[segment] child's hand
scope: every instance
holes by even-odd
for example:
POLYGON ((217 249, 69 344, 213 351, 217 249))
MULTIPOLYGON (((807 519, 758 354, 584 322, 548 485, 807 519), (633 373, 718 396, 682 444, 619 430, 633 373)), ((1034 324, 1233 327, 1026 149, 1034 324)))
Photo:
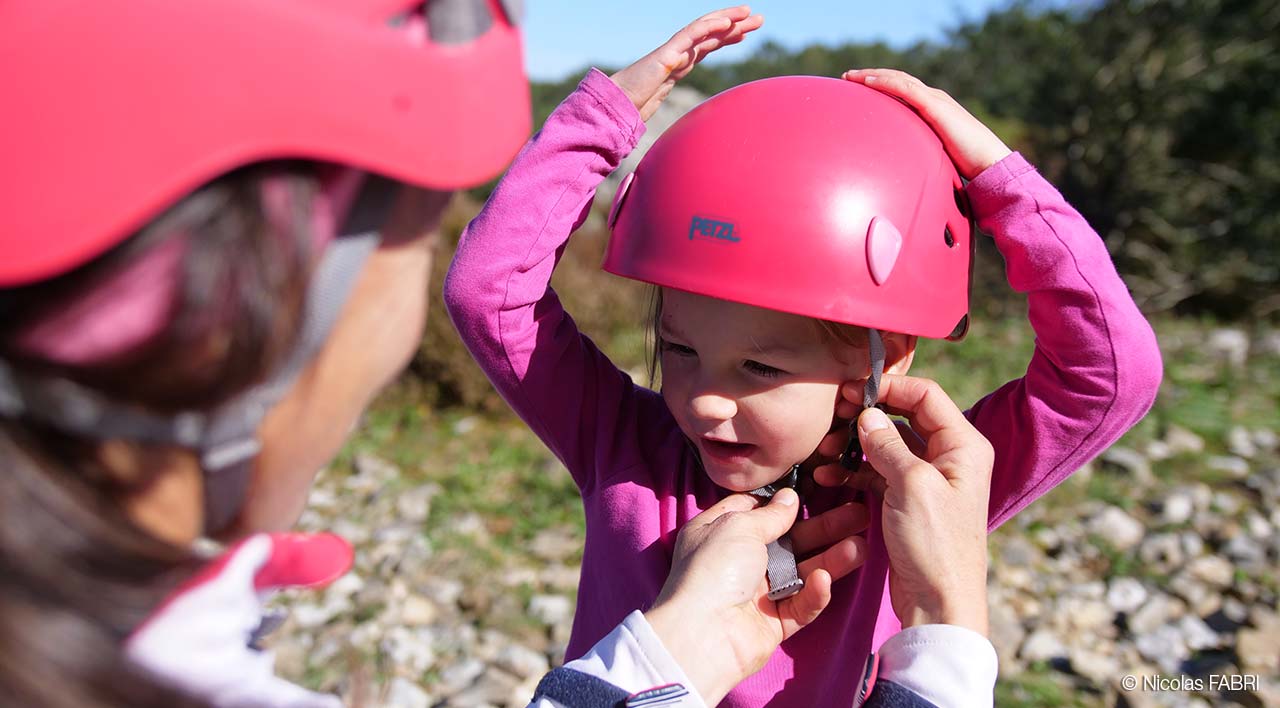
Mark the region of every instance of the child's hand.
POLYGON ((946 150, 965 179, 970 180, 1011 153, 1010 149, 988 128, 966 110, 946 92, 929 87, 918 79, 904 72, 890 69, 861 69, 844 72, 843 78, 873 88, 903 101, 917 111, 932 128, 942 141, 946 150))
POLYGON ((645 121, 651 117, 676 83, 690 72, 696 64, 708 54, 722 47, 740 42, 745 34, 761 27, 764 17, 750 14, 749 6, 743 5, 713 12, 694 21, 671 37, 668 41, 636 62, 612 75, 611 79, 629 96, 645 121))

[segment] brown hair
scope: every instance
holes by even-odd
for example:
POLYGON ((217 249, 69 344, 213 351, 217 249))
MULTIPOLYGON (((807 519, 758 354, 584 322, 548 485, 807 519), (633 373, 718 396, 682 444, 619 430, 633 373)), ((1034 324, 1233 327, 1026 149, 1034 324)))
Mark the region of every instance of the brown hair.
MULTIPOLYGON (((262 379, 290 349, 297 330, 313 257, 308 215, 316 183, 311 165, 276 161, 232 171, 191 194, 109 253, 68 274, 30 286, 0 291, 0 354, 14 369, 72 379, 115 399, 158 412, 208 409, 262 379), (11 347, 16 331, 71 296, 88 290, 159 244, 176 238, 187 239, 180 281, 166 328, 131 352, 89 366, 64 366, 38 360, 11 347), (268 220, 261 195, 267 179, 285 183, 290 197, 291 218, 268 220)), ((189 550, 158 540, 133 523, 118 504, 122 482, 107 474, 97 459, 98 444, 26 420, 0 417, 0 693, 16 704, 48 706, 202 706, 200 698, 185 696, 130 664, 122 650, 123 641, 197 565, 189 550)), ((164 470, 151 470, 153 476, 128 483, 143 486, 164 470)))

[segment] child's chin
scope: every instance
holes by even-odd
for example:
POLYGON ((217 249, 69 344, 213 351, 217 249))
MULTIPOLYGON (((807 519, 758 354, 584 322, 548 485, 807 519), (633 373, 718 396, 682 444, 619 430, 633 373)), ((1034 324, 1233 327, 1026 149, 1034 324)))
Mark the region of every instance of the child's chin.
POLYGON ((711 468, 707 470, 710 477, 717 485, 732 492, 749 492, 775 481, 778 476, 767 471, 758 469, 750 470, 727 470, 711 468))

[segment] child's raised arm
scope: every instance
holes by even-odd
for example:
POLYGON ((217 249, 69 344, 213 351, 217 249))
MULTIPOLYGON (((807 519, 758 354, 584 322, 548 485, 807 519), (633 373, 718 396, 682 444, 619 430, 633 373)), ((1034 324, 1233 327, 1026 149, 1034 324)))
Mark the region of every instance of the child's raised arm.
MULTIPOLYGON (((687 74, 698 60, 721 46, 737 42, 763 22, 744 6, 717 11, 692 22, 653 52, 609 78, 594 69, 549 117, 544 126, 520 152, 484 207, 464 232, 444 285, 445 302, 453 322, 466 346, 500 393, 529 426, 566 465, 583 491, 593 484, 598 460, 618 469, 628 461, 615 459, 622 427, 637 417, 647 398, 638 397, 634 386, 576 327, 549 286, 554 267, 571 233, 587 218, 595 188, 634 147, 644 129, 642 120, 655 110, 676 80, 687 74)), ((652 395, 650 404, 662 407, 661 400, 652 395)))
POLYGON ((1161 357, 1153 332, 1118 275, 1102 240, 1079 214, 1030 165, 948 95, 900 71, 873 69, 847 72, 844 77, 895 96, 914 108, 935 130, 963 176, 971 181, 966 188, 979 227, 992 235, 1006 262, 1010 286, 1028 295, 1029 318, 1036 335, 1036 349, 1023 378, 1009 382, 974 405, 966 414, 996 448, 988 521, 993 529, 1112 444, 1147 412, 1155 399, 1161 377, 1161 357))

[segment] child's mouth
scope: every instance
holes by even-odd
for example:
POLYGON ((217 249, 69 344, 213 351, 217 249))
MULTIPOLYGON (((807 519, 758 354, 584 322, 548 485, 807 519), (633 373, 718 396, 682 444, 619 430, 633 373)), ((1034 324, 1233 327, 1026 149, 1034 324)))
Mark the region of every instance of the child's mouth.
POLYGON ((744 460, 749 457, 756 448, 755 444, 728 442, 702 438, 701 445, 704 453, 714 459, 724 462, 735 462, 744 460))

